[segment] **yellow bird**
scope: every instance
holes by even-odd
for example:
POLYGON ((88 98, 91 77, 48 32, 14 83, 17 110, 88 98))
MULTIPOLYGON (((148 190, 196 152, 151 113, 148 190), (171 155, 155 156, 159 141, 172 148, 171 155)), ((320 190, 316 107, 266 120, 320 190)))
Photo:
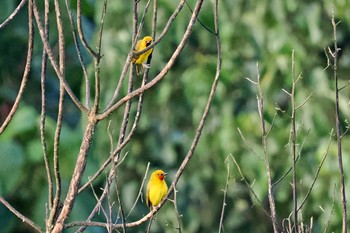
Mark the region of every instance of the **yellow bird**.
POLYGON ((149 208, 152 208, 152 206, 156 206, 162 201, 163 197, 167 194, 168 188, 166 183, 164 179, 166 175, 167 174, 163 171, 161 170, 157 170, 152 173, 148 183, 147 185, 146 198, 146 203, 149 208))
MULTIPOLYGON (((132 62, 135 64, 136 68, 136 74, 139 75, 143 73, 145 68, 149 68, 149 66, 143 63, 146 62, 150 54, 151 56, 153 49, 154 48, 152 48, 147 51, 137 56, 135 56, 132 58, 132 62)), ((136 53, 143 50, 151 44, 153 40, 152 37, 148 36, 145 36, 145 37, 137 42, 134 52, 136 53)))

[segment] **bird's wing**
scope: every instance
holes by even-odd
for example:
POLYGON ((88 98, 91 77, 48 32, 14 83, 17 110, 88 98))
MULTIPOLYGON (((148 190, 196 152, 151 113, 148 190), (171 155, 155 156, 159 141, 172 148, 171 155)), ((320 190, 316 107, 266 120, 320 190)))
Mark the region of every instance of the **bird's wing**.
POLYGON ((149 185, 147 185, 146 198, 146 205, 149 207, 151 207, 151 203, 149 199, 149 193, 150 189, 149 185))
POLYGON ((133 51, 137 52, 143 50, 141 49, 142 41, 143 40, 139 40, 138 42, 137 40, 137 43, 135 47, 135 50, 133 51))

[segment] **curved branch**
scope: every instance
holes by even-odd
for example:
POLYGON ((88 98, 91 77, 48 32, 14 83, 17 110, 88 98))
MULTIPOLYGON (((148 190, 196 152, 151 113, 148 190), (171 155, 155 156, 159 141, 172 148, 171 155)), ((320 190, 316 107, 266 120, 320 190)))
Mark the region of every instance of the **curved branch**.
MULTIPOLYGON (((53 181, 51 172, 51 168, 49 162, 45 133, 46 129, 46 88, 47 62, 48 58, 44 48, 43 49, 42 59, 41 72, 41 113, 40 130, 41 142, 43 153, 43 157, 47 176, 48 188, 48 202, 49 210, 51 211, 53 204, 53 181)), ((48 41, 49 37, 49 0, 45 0, 44 17, 45 32, 45 36, 48 41)))
POLYGON ((77 53, 78 58, 84 75, 85 83, 85 97, 86 101, 85 104, 89 109, 90 103, 90 83, 88 75, 84 61, 83 56, 82 57, 80 46, 78 42, 77 30, 75 26, 75 24, 72 13, 70 7, 70 0, 65 0, 67 10, 71 26, 72 29, 73 39, 77 53))
POLYGON ((44 231, 31 220, 23 215, 19 212, 4 199, 5 198, 0 197, 0 203, 1 203, 9 210, 20 219, 21 219, 21 221, 27 224, 33 228, 37 231, 41 233, 44 233, 44 231))
POLYGON ((81 0, 77 0, 77 23, 78 33, 83 45, 87 50, 93 57, 98 58, 99 56, 99 54, 97 53, 90 47, 85 38, 84 35, 82 27, 81 12, 81 0))
POLYGON ((0 29, 1 29, 7 25, 19 12, 23 7, 24 5, 27 1, 28 0, 22 0, 16 8, 4 21, 4 22, 0 24, 0 29))
POLYGON ((26 86, 28 79, 31 67, 34 43, 34 37, 33 14, 32 1, 30 1, 28 7, 28 31, 29 29, 28 36, 28 46, 26 62, 22 80, 16 99, 10 112, 3 123, 0 128, 0 135, 4 131, 9 124, 17 110, 19 106, 19 104, 22 98, 24 90, 26 86))

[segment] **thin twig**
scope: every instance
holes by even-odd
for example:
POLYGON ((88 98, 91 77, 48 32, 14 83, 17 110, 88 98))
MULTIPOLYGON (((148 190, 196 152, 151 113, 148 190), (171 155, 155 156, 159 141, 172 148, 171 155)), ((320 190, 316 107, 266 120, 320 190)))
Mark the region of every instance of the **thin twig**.
POLYGON ((14 11, 5 19, 3 23, 0 24, 0 30, 6 26, 19 12, 23 7, 27 1, 28 0, 22 0, 18 5, 14 11))
POLYGON ((223 222, 225 210, 226 204, 227 206, 226 200, 228 188, 228 186, 230 178, 230 169, 229 156, 227 156, 225 160, 226 165, 227 164, 226 168, 227 170, 227 174, 225 188, 222 190, 224 194, 223 197, 223 202, 221 212, 219 227, 219 231, 217 232, 221 233, 221 229, 222 230, 224 231, 223 224, 223 222))
POLYGON ((123 227, 122 226, 123 233, 127 232, 126 231, 126 227, 125 224, 126 224, 125 220, 125 216, 124 209, 122 203, 120 192, 120 188, 118 180, 118 174, 116 170, 116 166, 114 165, 117 164, 113 162, 112 165, 112 172, 114 173, 115 189, 117 197, 118 204, 119 206, 119 210, 121 215, 121 219, 123 227))
POLYGON ((272 184, 271 171, 268 153, 267 148, 267 136, 265 124, 264 111, 264 102, 263 94, 260 83, 260 76, 258 66, 257 64, 257 81, 258 95, 257 93, 258 110, 259 114, 261 123, 261 128, 262 138, 261 140, 263 149, 265 165, 267 174, 268 188, 268 195, 270 210, 270 216, 271 218, 274 231, 276 233, 278 232, 276 210, 272 184))
POLYGON ((332 203, 331 207, 331 211, 329 217, 325 223, 324 232, 325 233, 329 232, 328 231, 328 228, 330 224, 332 216, 333 216, 334 212, 335 198, 336 190, 336 186, 334 183, 333 194, 332 203))
MULTIPOLYGON (((18 108, 24 92, 28 79, 31 67, 33 51, 34 43, 34 37, 33 16, 33 11, 32 4, 33 6, 33 1, 28 2, 28 31, 29 29, 28 36, 28 45, 26 63, 20 87, 14 103, 12 107, 10 112, 3 123, 0 128, 0 135, 2 134, 7 127, 11 121, 18 108)), ((23 5, 25 1, 21 1, 24 2, 23 5)))
POLYGON ((249 183, 246 179, 238 163, 232 154, 230 154, 237 169, 241 177, 241 181, 243 181, 247 187, 254 197, 257 202, 258 202, 266 216, 270 217, 271 216, 268 211, 264 208, 262 203, 253 189, 251 184, 249 184, 249 183))
POLYGON ((295 86, 297 81, 295 79, 295 75, 294 54, 294 50, 292 50, 292 90, 290 94, 292 110, 291 111, 291 133, 290 137, 292 158, 293 183, 292 188, 293 186, 293 206, 294 212, 293 210, 294 218, 294 229, 296 233, 300 232, 299 231, 298 226, 298 216, 297 195, 297 191, 296 164, 296 139, 297 137, 295 116, 296 112, 295 105, 295 86))
POLYGON ((128 214, 125 218, 127 219, 130 215, 135 207, 137 203, 139 198, 142 198, 142 193, 143 187, 145 183, 147 176, 150 164, 148 161, 147 165, 143 180, 142 179, 142 183, 141 183, 139 191, 135 201, 128 214))
POLYGON ((94 51, 89 45, 85 38, 82 26, 81 6, 81 0, 77 0, 77 27, 79 36, 83 45, 86 49, 94 58, 98 58, 99 56, 99 54, 94 51))
POLYGON ((264 159, 255 152, 255 151, 248 143, 240 129, 241 128, 237 128, 237 130, 239 133, 241 137, 241 138, 249 150, 258 158, 262 160, 264 159))
MULTIPOLYGON (((311 192, 318 177, 320 171, 324 162, 328 155, 329 150, 331 142, 332 136, 330 136, 328 143, 327 149, 319 165, 314 178, 312 183, 308 191, 303 200, 298 209, 298 211, 301 210, 301 209, 305 203, 311 193, 311 192)), ((330 135, 334 134, 333 133, 333 129, 331 133, 330 135)))
MULTIPOLYGON (((56 123, 56 127, 54 139, 54 153, 53 157, 54 165, 54 174, 56 187, 55 196, 53 202, 53 207, 52 207, 48 221, 48 226, 50 230, 52 225, 53 227, 54 219, 58 211, 61 195, 61 181, 59 165, 59 149, 60 139, 63 121, 63 116, 64 98, 65 92, 63 83, 60 80, 60 86, 58 106, 58 111, 56 123)), ((65 49, 63 29, 61 18, 61 13, 59 4, 58 0, 54 1, 56 16, 56 22, 58 31, 59 51, 59 66, 60 72, 64 77, 65 71, 65 49)))
POLYGON ((70 8, 70 0, 65 0, 67 10, 70 22, 71 27, 72 29, 73 39, 77 53, 78 59, 82 69, 85 81, 85 104, 88 109, 90 106, 90 82, 86 68, 83 56, 82 57, 80 45, 78 42, 77 28, 76 28, 74 19, 73 18, 72 12, 70 8))
MULTIPOLYGON (((31 220, 22 214, 18 211, 11 205, 2 197, 0 195, 0 203, 1 203, 10 211, 16 216, 23 222, 27 224, 33 228, 38 232, 40 233, 44 233, 44 231, 31 220)), ((29 0, 29 4, 31 1, 33 0, 29 0)))
POLYGON ((99 111, 100 90, 100 63, 102 56, 101 57, 102 38, 104 26, 105 17, 107 9, 108 0, 105 0, 104 3, 101 17, 100 26, 100 30, 98 35, 97 50, 96 56, 94 56, 95 64, 95 95, 93 107, 92 111, 97 112, 99 111))
POLYGON ((157 0, 154 0, 153 3, 153 11, 152 26, 152 38, 156 38, 156 33, 157 23, 158 11, 157 0))
MULTIPOLYGON (((216 35, 216 33, 202 22, 199 18, 198 16, 197 19, 197 20, 202 27, 210 33, 214 35, 216 35)), ((186 0, 186 4, 191 13, 193 13, 193 11, 191 7, 187 1, 186 0)))
MULTIPOLYGON (((43 157, 45 165, 46 175, 47 173, 48 191, 48 205, 50 210, 50 212, 53 206, 53 181, 51 172, 51 168, 49 162, 47 151, 45 131, 46 127, 46 89, 45 85, 46 81, 47 63, 47 55, 45 51, 45 49, 43 49, 42 59, 41 80, 41 110, 40 131, 41 141, 43 153, 43 157)), ((48 41, 49 37, 49 0, 45 0, 44 18, 45 30, 45 36, 48 41)))
MULTIPOLYGON (((95 206, 88 217, 87 216, 86 222, 90 222, 91 220, 95 215, 98 211, 103 201, 107 196, 109 192, 110 187, 114 177, 114 173, 112 172, 110 172, 107 177, 106 180, 106 182, 104 188, 102 189, 103 191, 98 200, 95 206)), ((83 225, 85 224, 81 225, 79 226, 81 226, 76 232, 76 233, 80 233, 84 231, 88 225, 83 225)), ((124 223, 120 226, 124 228, 125 228, 125 224, 124 223)), ((88 182, 89 185, 91 185, 91 182, 88 182)), ((65 228, 67 228, 66 225, 65 228)))
MULTIPOLYGON (((102 203, 99 203, 99 211, 101 210, 104 217, 105 217, 106 221, 108 220, 108 216, 105 210, 102 206, 102 203)), ((91 183, 90 187, 94 197, 95 197, 96 201, 100 200, 99 199, 97 194, 96 193, 94 188, 92 184, 91 183)))
POLYGON ((296 107, 295 108, 296 111, 304 106, 308 101, 311 97, 312 96, 312 92, 301 104, 296 107))
POLYGON ((181 221, 182 215, 179 214, 178 206, 177 205, 177 195, 178 189, 177 191, 176 187, 174 187, 174 198, 173 202, 175 211, 177 218, 178 223, 178 227, 175 228, 179 231, 177 232, 181 233, 182 232, 181 221))
MULTIPOLYGON (((292 170, 292 165, 279 179, 272 184, 273 188, 275 186, 287 176, 292 170)), ((307 132, 307 133, 300 147, 300 149, 298 155, 296 159, 296 161, 298 161, 301 155, 302 150, 305 144, 307 138, 310 132, 310 128, 307 132)))
POLYGON ((339 50, 337 42, 337 24, 334 17, 334 12, 333 12, 331 20, 333 27, 334 52, 333 55, 333 75, 335 83, 335 107, 336 129, 337 140, 338 160, 339 169, 340 183, 340 188, 341 196, 342 204, 341 202, 342 210, 342 233, 347 233, 347 213, 345 184, 344 175, 342 155, 342 144, 340 118, 339 100, 338 77, 337 73, 338 59, 338 54, 339 50))

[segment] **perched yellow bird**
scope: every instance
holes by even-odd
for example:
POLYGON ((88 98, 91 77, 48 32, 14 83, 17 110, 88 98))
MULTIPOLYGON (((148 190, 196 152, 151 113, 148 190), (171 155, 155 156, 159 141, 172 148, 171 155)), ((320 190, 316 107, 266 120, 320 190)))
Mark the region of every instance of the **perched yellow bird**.
MULTIPOLYGON (((149 66, 143 63, 147 61, 148 57, 152 54, 153 48, 152 48, 147 51, 137 56, 135 56, 132 58, 132 62, 135 64, 136 68, 136 74, 139 75, 143 73, 145 68, 149 68, 149 66)), ((151 44, 153 40, 152 37, 148 36, 145 36, 145 37, 137 42, 136 46, 134 51, 135 53, 143 50, 151 44)))
POLYGON ((167 174, 163 171, 161 170, 157 170, 152 173, 148 183, 147 185, 146 198, 146 203, 149 208, 152 208, 152 206, 156 206, 162 201, 163 197, 167 194, 168 188, 166 183, 164 179, 166 175, 167 174))

